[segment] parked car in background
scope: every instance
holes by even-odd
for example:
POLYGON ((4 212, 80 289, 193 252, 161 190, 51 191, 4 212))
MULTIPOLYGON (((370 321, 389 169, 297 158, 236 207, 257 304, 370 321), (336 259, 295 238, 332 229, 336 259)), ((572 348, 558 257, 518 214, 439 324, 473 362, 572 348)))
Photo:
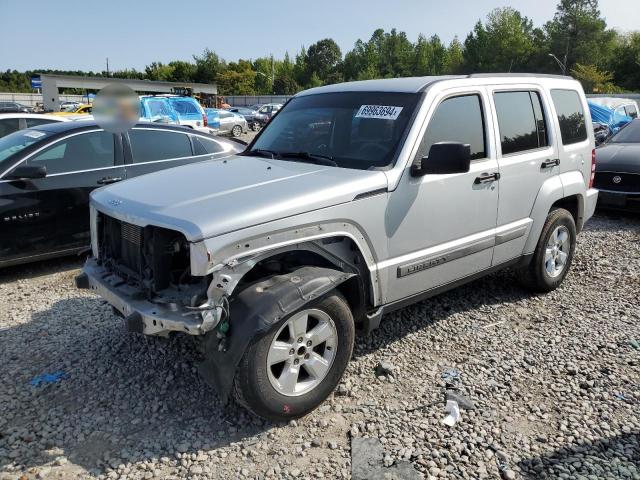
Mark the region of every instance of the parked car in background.
POLYGON ((154 124, 139 124, 125 134, 117 135, 104 131, 93 121, 77 122, 57 122, 17 131, 0 139, 0 267, 74 253, 89 247, 89 195, 92 190, 101 186, 156 171, 190 163, 224 158, 245 148, 234 142, 185 128, 154 124))
POLYGON ((633 119, 638 118, 640 110, 637 102, 631 99, 614 97, 589 97, 589 101, 613 110, 618 115, 631 117, 633 119))
POLYGON ((256 124, 257 122, 260 128, 267 124, 272 117, 282 108, 282 104, 273 104, 269 104, 255 105, 249 108, 255 109, 257 112, 255 116, 256 124))
POLYGON ((635 119, 610 138, 607 142, 596 149, 596 163, 595 186, 600 191, 598 203, 599 207, 640 211, 640 119, 635 119))
POLYGON ((253 413, 270 420, 284 421, 305 415, 322 403, 340 382, 353 351, 356 330, 367 332, 377 328, 383 315, 501 269, 513 266, 521 283, 534 292, 549 292, 559 287, 569 273, 581 230, 595 209, 598 193, 593 187, 594 137, 582 85, 569 77, 507 74, 385 79, 328 85, 296 94, 237 159, 186 166, 171 172, 158 172, 92 193, 92 252, 75 284, 99 294, 123 316, 129 331, 164 336, 176 331, 202 338, 204 360, 198 370, 224 400, 230 395, 253 413))
POLYGON ((223 135, 230 135, 234 137, 239 137, 248 130, 248 125, 246 120, 242 115, 223 109, 217 109, 218 123, 219 121, 218 134, 223 135))
POLYGON ((33 113, 33 108, 22 104, 17 102, 4 101, 0 101, 0 113, 33 113))
POLYGON ((93 104, 82 104, 73 110, 64 111, 56 112, 52 112, 51 115, 65 116, 68 115, 87 115, 92 113, 93 104))
POLYGON ((68 121, 70 119, 60 116, 42 114, 20 113, 0 113, 0 137, 3 137, 13 132, 46 124, 56 122, 68 121))
POLYGON ((195 129, 201 129, 208 133, 209 133, 207 116, 203 108, 195 98, 184 96, 169 96, 165 96, 176 112, 179 125, 186 126, 195 129))
POLYGON ((179 122, 177 113, 166 97, 154 96, 140 96, 141 107, 140 110, 140 116, 141 120, 147 121, 155 123, 172 124, 178 125, 179 122))
POLYGON ((64 112, 73 111, 80 107, 82 103, 75 101, 65 101, 60 103, 60 106, 59 111, 64 112))
POLYGON ((230 107, 230 108, 225 109, 229 111, 243 116, 247 122, 248 126, 252 131, 257 131, 260 127, 260 123, 256 119, 257 111, 249 107, 230 107))

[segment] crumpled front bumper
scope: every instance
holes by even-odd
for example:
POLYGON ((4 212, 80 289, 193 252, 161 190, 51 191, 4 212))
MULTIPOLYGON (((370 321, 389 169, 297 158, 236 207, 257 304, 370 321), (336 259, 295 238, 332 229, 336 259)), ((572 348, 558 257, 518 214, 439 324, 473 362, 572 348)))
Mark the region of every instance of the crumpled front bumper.
POLYGON ((203 325, 217 325, 216 319, 209 317, 218 315, 218 310, 193 310, 175 304, 165 303, 155 303, 148 300, 139 289, 127 284, 123 279, 109 271, 98 263, 95 258, 91 257, 86 261, 81 274, 75 278, 77 288, 91 290, 103 298, 125 317, 127 328, 132 331, 149 335, 165 335, 172 331, 186 333, 192 335, 202 335, 206 333, 203 325))

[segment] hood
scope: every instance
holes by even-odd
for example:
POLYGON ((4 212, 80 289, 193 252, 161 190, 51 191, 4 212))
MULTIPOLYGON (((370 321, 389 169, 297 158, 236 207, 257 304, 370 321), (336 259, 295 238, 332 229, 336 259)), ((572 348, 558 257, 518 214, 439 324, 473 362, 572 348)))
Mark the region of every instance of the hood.
POLYGON ((224 161, 216 160, 190 164, 145 175, 95 190, 91 196, 91 204, 101 212, 127 222, 143 226, 154 225, 182 232, 189 241, 195 241, 286 217, 352 201, 356 195, 388 187, 386 176, 382 171, 367 171, 245 156, 231 156, 224 161))
POLYGON ((640 144, 636 143, 608 143, 596 149, 596 171, 605 171, 631 173, 640 173, 640 144))

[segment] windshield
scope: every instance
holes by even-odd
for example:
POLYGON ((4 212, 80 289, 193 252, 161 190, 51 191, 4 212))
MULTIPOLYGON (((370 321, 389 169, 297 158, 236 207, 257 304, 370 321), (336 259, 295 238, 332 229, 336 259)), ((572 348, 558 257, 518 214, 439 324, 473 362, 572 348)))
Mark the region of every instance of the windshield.
MULTIPOLYGON (((251 149, 273 152, 276 159, 284 153, 304 153, 303 157, 318 156, 329 158, 339 167, 362 169, 383 168, 393 165, 401 142, 421 94, 380 92, 343 92, 303 96, 294 98, 274 117, 251 149)), ((290 159, 295 160, 295 155, 285 155, 290 159)))
POLYGON ((611 143, 640 143, 640 120, 634 120, 612 137, 609 141, 611 143))
POLYGON ((38 130, 27 129, 15 132, 0 139, 0 173, 3 169, 3 163, 9 159, 14 154, 35 143, 43 140, 47 137, 51 135, 51 133, 38 130))

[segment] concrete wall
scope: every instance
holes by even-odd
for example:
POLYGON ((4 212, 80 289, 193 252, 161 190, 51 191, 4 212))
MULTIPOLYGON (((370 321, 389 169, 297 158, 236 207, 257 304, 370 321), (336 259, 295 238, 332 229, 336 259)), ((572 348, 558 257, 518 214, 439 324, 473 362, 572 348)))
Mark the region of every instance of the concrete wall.
POLYGON ((230 95, 224 97, 226 101, 229 105, 238 107, 254 105, 254 104, 277 103, 283 104, 293 96, 287 95, 271 95, 249 96, 236 96, 230 95))
MULTIPOLYGON (((35 107, 37 103, 43 104, 43 94, 27 93, 0 93, 0 101, 8 101, 17 102, 28 106, 35 107)), ((83 103, 87 102, 87 98, 81 95, 68 95, 60 94, 59 98, 61 102, 66 101, 77 101, 83 103)))

